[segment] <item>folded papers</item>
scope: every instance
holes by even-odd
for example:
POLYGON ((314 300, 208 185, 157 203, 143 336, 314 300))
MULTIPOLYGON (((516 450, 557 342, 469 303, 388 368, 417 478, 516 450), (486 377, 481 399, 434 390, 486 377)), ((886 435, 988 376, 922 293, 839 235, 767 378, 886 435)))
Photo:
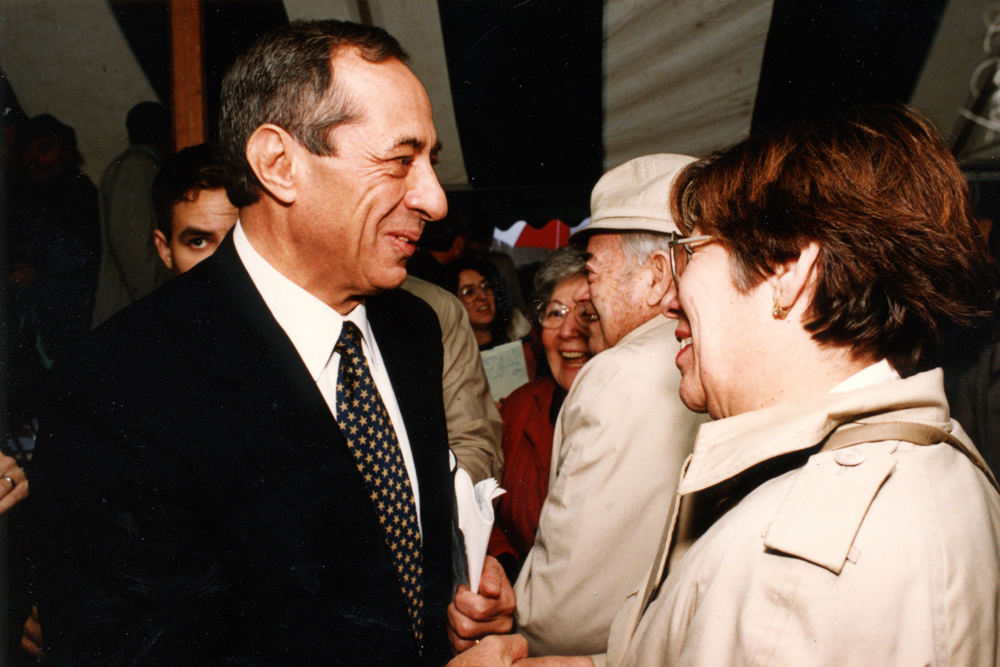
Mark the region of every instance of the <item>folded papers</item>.
POLYGON ((458 520, 464 539, 469 569, 470 589, 477 594, 494 519, 493 500, 506 492, 493 477, 473 485, 470 477, 466 471, 460 468, 455 471, 455 489, 458 511, 458 520))
POLYGON ((518 340, 482 352, 481 357, 493 400, 498 401, 504 399, 513 391, 529 381, 522 343, 518 340))

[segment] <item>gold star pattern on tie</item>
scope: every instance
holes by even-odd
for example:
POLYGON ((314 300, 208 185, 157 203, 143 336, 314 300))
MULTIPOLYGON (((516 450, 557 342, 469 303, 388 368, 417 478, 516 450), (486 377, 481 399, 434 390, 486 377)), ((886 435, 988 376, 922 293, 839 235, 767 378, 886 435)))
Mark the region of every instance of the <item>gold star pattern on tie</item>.
POLYGON ((392 555, 417 641, 422 644, 423 613, 422 581, 422 551, 414 497, 396 434, 362 351, 360 330, 353 322, 345 321, 335 351, 341 355, 336 394, 338 422, 370 495, 392 555))

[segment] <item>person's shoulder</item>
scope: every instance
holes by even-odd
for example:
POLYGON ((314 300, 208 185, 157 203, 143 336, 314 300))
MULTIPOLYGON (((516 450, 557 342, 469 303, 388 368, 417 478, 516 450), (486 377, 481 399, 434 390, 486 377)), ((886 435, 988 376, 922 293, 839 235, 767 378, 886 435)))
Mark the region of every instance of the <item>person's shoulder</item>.
POLYGON ((657 374, 671 372, 674 357, 679 349, 679 344, 674 337, 675 322, 664 317, 657 316, 629 333, 614 346, 594 356, 581 370, 577 377, 575 384, 586 378, 585 382, 593 382, 595 378, 607 378, 620 375, 631 376, 635 373, 650 373, 657 374), (664 362, 669 362, 669 366, 664 366, 664 362))
POLYGON ((940 542, 942 549, 967 539, 982 539, 1000 545, 1000 536, 988 528, 1000 522, 1000 498, 983 473, 961 452, 948 444, 925 446, 886 441, 859 444, 848 448, 814 454, 800 470, 773 483, 782 487, 775 492, 783 498, 765 535, 765 547, 815 564, 839 574, 856 552, 873 552, 872 539, 887 549, 905 549, 940 542), (837 527, 818 532, 809 528, 818 525, 837 527))
POLYGON ((150 150, 138 145, 132 145, 121 153, 112 161, 112 165, 119 164, 126 164, 133 167, 139 167, 141 166, 158 169, 160 165, 160 161, 150 150))
POLYGON ((148 149, 136 145, 132 145, 116 157, 106 169, 102 178, 102 187, 108 187, 115 184, 121 175, 127 174, 131 177, 136 174, 145 174, 152 178, 159 170, 161 164, 157 157, 148 149))
POLYGON ((450 324, 461 319, 464 308, 456 296, 444 289, 432 283, 415 276, 409 276, 401 287, 402 290, 416 296, 427 303, 435 312, 443 328, 450 324))
POLYGON ((550 401, 557 385, 552 377, 544 377, 529 382, 519 387, 513 391, 503 400, 504 412, 523 407, 537 400, 545 404, 550 401))
POLYGON ((77 197, 96 198, 98 194, 97 188, 89 176, 80 171, 76 171, 67 182, 69 187, 77 197))
POLYGON ((183 347, 193 353, 207 341, 197 341, 200 334, 198 329, 206 320, 209 290, 213 288, 207 271, 196 271, 199 267, 192 270, 179 276, 108 318, 87 336, 74 356, 78 367, 99 367, 110 371, 127 368, 141 361, 147 364, 156 359, 169 357, 171 349, 183 347))

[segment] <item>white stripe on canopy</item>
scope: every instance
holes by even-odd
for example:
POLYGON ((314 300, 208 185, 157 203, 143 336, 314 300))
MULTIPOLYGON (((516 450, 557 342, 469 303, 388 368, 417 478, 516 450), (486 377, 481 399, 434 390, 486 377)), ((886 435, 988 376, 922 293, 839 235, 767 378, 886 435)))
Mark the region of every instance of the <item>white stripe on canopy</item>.
POLYGON ((772 8, 772 0, 729 0, 645 2, 634 0, 608 0, 605 5, 604 104, 605 171, 639 155, 666 152, 702 156, 713 149, 723 148, 745 138, 749 131, 772 8))

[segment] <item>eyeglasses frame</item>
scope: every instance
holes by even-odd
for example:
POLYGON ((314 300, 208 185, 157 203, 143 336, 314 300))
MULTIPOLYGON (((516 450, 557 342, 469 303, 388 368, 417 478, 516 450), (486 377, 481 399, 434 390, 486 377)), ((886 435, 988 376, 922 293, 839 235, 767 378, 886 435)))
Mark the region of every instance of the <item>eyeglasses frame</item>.
POLYGON ((487 292, 493 293, 494 291, 493 285, 489 280, 485 280, 478 284, 467 285, 458 289, 456 292, 456 296, 461 300, 471 302, 475 300, 480 292, 485 296, 487 292), (463 295, 460 292, 467 287, 473 289, 469 294, 463 295))
POLYGON ((553 327, 546 327, 543 323, 542 315, 545 309, 552 301, 550 300, 545 302, 540 302, 536 308, 536 317, 540 326, 544 329, 557 329, 562 326, 566 318, 569 314, 573 315, 579 325, 587 329, 591 324, 599 319, 596 312, 588 300, 579 302, 571 309, 563 303, 559 304, 568 311, 563 314, 558 325, 553 327), (588 304, 593 312, 586 315, 588 304))
POLYGON ((668 245, 670 249, 670 257, 671 269, 675 290, 678 284, 679 275, 674 257, 674 247, 680 247, 685 250, 688 260, 693 254, 694 250, 690 244, 711 241, 717 237, 711 235, 695 236, 684 236, 673 231, 668 245))

